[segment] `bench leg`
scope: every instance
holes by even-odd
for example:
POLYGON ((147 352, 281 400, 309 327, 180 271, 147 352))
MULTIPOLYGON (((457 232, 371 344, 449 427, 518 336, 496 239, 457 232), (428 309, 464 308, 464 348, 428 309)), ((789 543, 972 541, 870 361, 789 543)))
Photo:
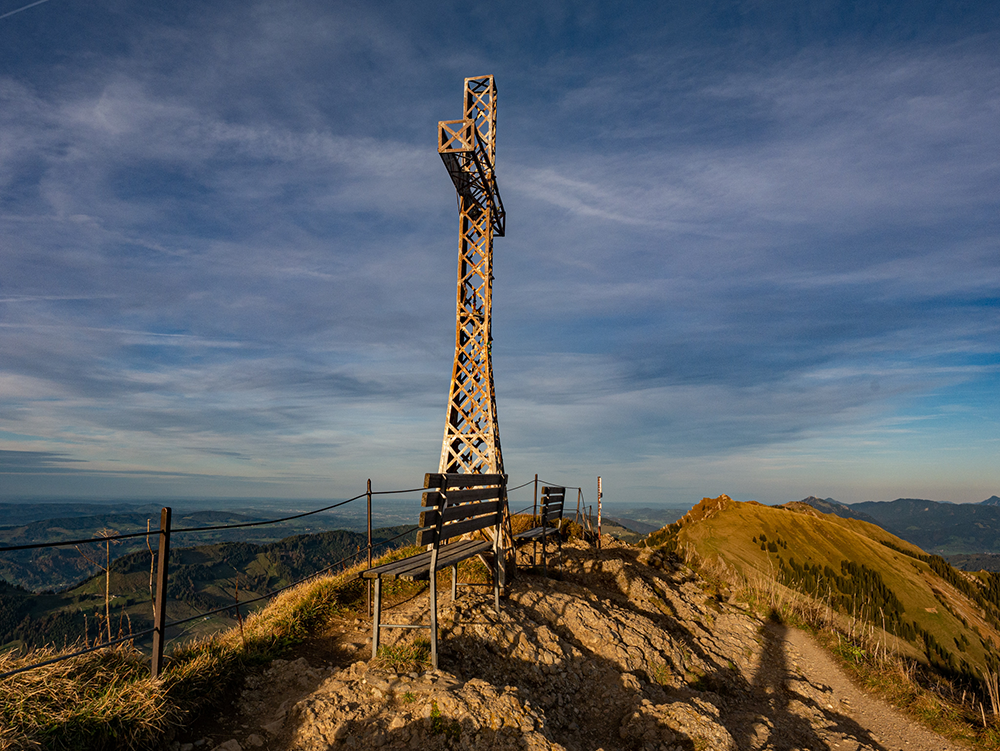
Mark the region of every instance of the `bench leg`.
POLYGON ((541 545, 542 549, 543 574, 547 577, 547 533, 543 533, 541 545))
POLYGON ((499 599, 500 593, 500 587, 501 555, 498 550, 494 557, 494 561, 495 565, 493 574, 494 588, 494 604, 495 610, 499 615, 500 609, 499 599))
POLYGON ((378 651, 381 620, 381 577, 377 577, 374 581, 373 625, 372 648, 372 660, 376 657, 378 651))
POLYGON ((436 572, 432 569, 430 573, 430 590, 429 599, 430 610, 431 652, 431 660, 432 668, 436 670, 438 667, 438 641, 437 618, 437 607, 436 572))
POLYGON ((457 599, 458 569, 457 563, 456 565, 452 567, 452 599, 453 605, 457 599))

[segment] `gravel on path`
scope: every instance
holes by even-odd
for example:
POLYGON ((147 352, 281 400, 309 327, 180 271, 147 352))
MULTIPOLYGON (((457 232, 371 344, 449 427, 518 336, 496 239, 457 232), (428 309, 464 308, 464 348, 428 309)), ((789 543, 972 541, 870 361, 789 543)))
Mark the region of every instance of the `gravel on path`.
POLYGON ((767 628, 781 647, 788 669, 788 687, 793 693, 825 701, 825 709, 836 711, 856 722, 867 736, 867 744, 848 733, 846 728, 828 728, 831 749, 852 751, 869 748, 881 751, 964 751, 967 747, 946 739, 918 725, 912 720, 884 702, 861 691, 854 685, 830 655, 807 633, 797 629, 788 629, 776 624, 768 624, 767 628))

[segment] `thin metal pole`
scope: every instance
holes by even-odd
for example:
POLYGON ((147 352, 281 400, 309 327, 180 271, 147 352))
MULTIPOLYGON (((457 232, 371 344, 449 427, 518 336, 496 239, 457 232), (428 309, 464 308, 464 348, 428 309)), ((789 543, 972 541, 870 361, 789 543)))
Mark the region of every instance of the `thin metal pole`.
MULTIPOLYGON (((366 494, 367 498, 367 563, 368 569, 372 569, 372 509, 371 505, 372 501, 371 478, 367 480, 366 494)), ((367 600, 369 617, 372 613, 372 580, 368 579, 368 596, 367 600)))
POLYGON ((160 530, 158 544, 158 556, 155 597, 154 602, 154 626, 151 661, 151 676, 155 679, 159 677, 162 670, 165 639, 166 607, 166 600, 168 576, 169 548, 171 519, 172 511, 170 507, 162 507, 161 512, 160 530))
MULTIPOLYGON (((534 476, 534 492, 532 525, 534 525, 538 514, 538 475, 537 472, 534 476)), ((534 567, 537 563, 537 538, 533 541, 532 556, 532 564, 534 567)))
POLYGON ((583 488, 578 488, 578 502, 577 506, 575 519, 575 523, 580 524, 581 520, 582 489, 583 488))

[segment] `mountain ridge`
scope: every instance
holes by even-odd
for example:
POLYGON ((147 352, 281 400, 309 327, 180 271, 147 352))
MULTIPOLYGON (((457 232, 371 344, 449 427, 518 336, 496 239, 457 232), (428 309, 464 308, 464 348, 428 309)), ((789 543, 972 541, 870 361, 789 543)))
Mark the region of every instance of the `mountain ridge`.
POLYGON ((1000 575, 986 573, 967 579, 942 559, 870 522, 827 514, 802 501, 774 507, 722 497, 703 500, 677 523, 649 536, 649 544, 669 546, 691 559, 729 567, 745 575, 775 580, 810 597, 824 597, 828 605, 850 617, 869 617, 877 611, 887 632, 900 641, 903 652, 949 674, 964 674, 975 680, 980 667, 1000 657, 1000 575), (862 606, 860 596, 871 604, 862 606))

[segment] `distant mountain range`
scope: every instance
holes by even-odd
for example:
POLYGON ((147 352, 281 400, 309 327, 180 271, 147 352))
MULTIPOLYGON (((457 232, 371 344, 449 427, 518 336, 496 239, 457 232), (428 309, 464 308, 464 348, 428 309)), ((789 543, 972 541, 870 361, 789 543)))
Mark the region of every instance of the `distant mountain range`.
POLYGON ((806 498, 802 501, 820 511, 844 518, 858 519, 875 524, 896 536, 908 541, 929 552, 942 555, 964 555, 984 553, 1000 554, 1000 498, 995 495, 979 504, 955 504, 922 499, 902 498, 887 502, 864 502, 847 505, 831 499, 806 498))
POLYGON ((801 501, 824 513, 829 513, 844 518, 856 519, 881 526, 877 519, 866 513, 856 510, 851 506, 836 501, 832 498, 821 499, 811 496, 801 501))

